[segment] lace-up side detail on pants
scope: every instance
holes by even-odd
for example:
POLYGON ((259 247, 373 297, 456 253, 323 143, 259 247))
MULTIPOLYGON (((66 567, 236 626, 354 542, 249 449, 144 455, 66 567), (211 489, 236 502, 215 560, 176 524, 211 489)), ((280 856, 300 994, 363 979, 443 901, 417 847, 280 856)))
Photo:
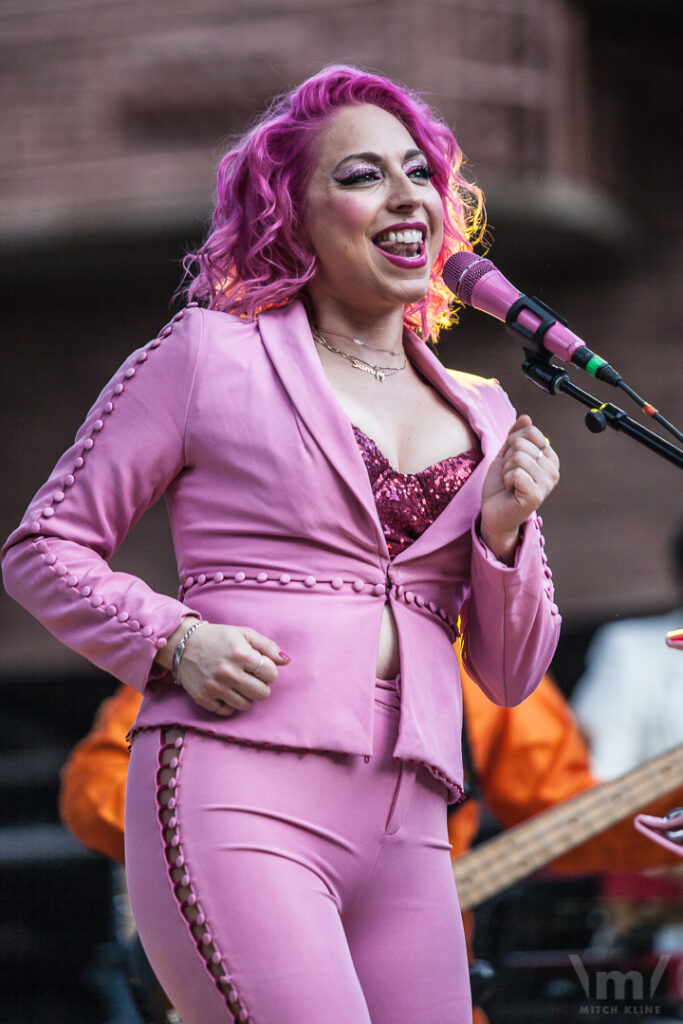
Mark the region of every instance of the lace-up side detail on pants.
POLYGON ((210 926, 193 882, 191 866, 187 861, 184 853, 178 813, 182 786, 180 778, 185 730, 177 728, 167 728, 161 733, 162 743, 159 752, 159 768, 157 774, 157 805, 169 874, 180 910, 194 940, 199 954, 225 1000, 234 1021, 249 1022, 249 1015, 231 980, 222 956, 211 933, 210 926))
POLYGON ((446 821, 447 788, 422 767, 392 760, 399 724, 400 697, 394 681, 377 681, 373 725, 373 746, 370 758, 319 751, 293 752, 233 743, 194 729, 169 726, 136 732, 132 747, 126 799, 126 869, 132 908, 143 945, 161 984, 185 1024, 221 1024, 242 1019, 258 1024, 472 1024, 465 942, 450 861, 446 821))

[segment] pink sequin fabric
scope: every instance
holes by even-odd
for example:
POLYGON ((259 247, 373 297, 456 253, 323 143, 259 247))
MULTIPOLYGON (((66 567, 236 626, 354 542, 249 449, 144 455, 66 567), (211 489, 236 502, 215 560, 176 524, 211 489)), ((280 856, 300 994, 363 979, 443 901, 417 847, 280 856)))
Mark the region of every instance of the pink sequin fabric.
POLYGON ((482 457, 478 447, 443 460, 415 474, 403 474, 395 470, 374 442, 357 427, 353 426, 354 434, 369 476, 378 514, 391 558, 406 548, 430 526, 466 481, 482 457))

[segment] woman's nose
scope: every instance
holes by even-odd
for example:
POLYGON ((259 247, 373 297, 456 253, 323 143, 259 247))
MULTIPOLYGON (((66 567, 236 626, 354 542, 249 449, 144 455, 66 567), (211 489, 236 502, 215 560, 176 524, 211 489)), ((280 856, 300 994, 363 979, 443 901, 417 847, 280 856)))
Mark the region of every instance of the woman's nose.
POLYGON ((388 200, 389 204, 392 209, 415 209, 421 205, 422 197, 419 190, 419 186, 410 179, 404 177, 403 179, 396 182, 391 191, 388 200))

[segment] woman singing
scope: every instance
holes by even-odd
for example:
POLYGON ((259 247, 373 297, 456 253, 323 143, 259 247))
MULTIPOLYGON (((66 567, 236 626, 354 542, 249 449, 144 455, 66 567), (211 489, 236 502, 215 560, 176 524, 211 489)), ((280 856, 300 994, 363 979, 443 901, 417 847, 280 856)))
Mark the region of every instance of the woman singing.
POLYGON ((560 628, 536 510, 558 481, 558 457, 527 416, 517 417, 497 382, 445 370, 424 343, 449 321, 448 297, 439 272, 450 253, 469 248, 482 227, 481 194, 460 175, 461 153, 449 129, 414 94, 379 76, 339 65, 326 69, 277 101, 221 161, 212 229, 196 257, 187 306, 148 344, 133 353, 99 396, 77 436, 4 548, 7 589, 66 643, 145 695, 134 729, 127 795, 126 864, 134 917, 149 959, 185 1024, 470 1024, 471 1010, 462 927, 449 860, 445 807, 461 798, 461 691, 453 642, 462 631, 467 668, 495 703, 517 704, 537 685, 552 656, 560 628), (154 592, 137 577, 109 570, 107 561, 138 517, 163 494, 168 506, 180 578, 179 600, 154 592))

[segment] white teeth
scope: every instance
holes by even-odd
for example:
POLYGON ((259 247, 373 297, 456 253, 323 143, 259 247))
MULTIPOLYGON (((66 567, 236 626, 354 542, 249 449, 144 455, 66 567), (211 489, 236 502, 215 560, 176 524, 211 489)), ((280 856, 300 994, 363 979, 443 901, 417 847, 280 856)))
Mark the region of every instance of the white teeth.
POLYGON ((418 229, 405 229, 397 231, 390 230, 381 234, 376 238, 377 243, 397 243, 408 244, 421 243, 423 238, 422 231, 418 229))

